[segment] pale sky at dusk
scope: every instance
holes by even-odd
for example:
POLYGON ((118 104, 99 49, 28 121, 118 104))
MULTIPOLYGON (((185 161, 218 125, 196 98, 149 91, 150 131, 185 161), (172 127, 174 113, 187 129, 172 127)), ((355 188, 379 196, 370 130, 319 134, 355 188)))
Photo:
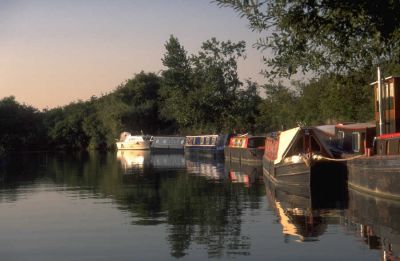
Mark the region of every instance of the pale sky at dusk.
POLYGON ((78 99, 85 100, 93 95, 98 96, 112 91, 121 83, 142 71, 156 73, 163 68, 161 59, 165 51, 164 45, 171 34, 175 35, 189 53, 195 53, 199 50, 201 43, 215 36, 219 40, 246 41, 248 58, 238 66, 242 80, 250 77, 260 83, 266 82, 258 73, 263 67, 261 60, 262 54, 250 46, 258 39, 257 34, 248 29, 247 21, 240 18, 232 9, 219 7, 207 0, 43 0, 0 0, 0 99, 6 96, 15 95, 17 101, 42 109, 65 105, 78 99))

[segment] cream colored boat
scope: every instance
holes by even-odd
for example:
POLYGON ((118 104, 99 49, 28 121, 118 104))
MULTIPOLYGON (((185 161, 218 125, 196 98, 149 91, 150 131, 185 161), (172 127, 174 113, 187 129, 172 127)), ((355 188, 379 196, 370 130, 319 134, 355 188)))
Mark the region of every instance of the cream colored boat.
POLYGON ((128 132, 124 132, 122 133, 121 133, 119 141, 116 142, 117 149, 120 150, 145 150, 150 149, 151 142, 151 138, 150 137, 146 137, 142 135, 132 135, 128 132))

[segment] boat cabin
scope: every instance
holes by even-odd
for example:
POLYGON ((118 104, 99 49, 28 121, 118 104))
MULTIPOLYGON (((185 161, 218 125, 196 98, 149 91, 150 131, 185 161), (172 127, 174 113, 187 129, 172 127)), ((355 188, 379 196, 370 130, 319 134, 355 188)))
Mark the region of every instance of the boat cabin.
POLYGON ((375 145, 375 153, 379 155, 400 155, 400 99, 399 101, 400 93, 400 76, 391 76, 382 80, 381 86, 377 82, 370 84, 374 86, 375 102, 375 111, 376 131, 377 135, 375 145), (379 93, 381 96, 381 106, 379 103, 379 93), (382 88, 379 90, 379 86, 382 88))
POLYGON ((305 128, 298 127, 289 130, 277 133, 274 133, 268 137, 265 142, 265 149, 264 158, 277 164, 287 158, 296 157, 299 155, 311 154, 315 153, 321 155, 332 158, 333 156, 330 150, 327 146, 327 134, 321 130, 315 127, 305 128))
POLYGON ((195 136, 186 136, 185 141, 185 146, 184 144, 185 149, 192 149, 197 150, 195 149, 206 150, 223 150, 226 143, 229 138, 229 135, 199 135, 195 136))
POLYGON ((264 148, 265 144, 265 141, 266 137, 262 136, 249 136, 246 135, 242 136, 237 136, 231 137, 229 143, 229 147, 234 148, 264 148))
POLYGON ((400 132, 400 102, 398 98, 400 95, 400 77, 395 77, 391 76, 386 78, 382 82, 381 86, 382 106, 382 117, 383 131, 384 132, 380 133, 379 128, 379 121, 380 116, 379 109, 379 86, 377 82, 370 84, 374 86, 375 106, 375 118, 377 130, 377 135, 400 132))
POLYGON ((367 149, 372 149, 374 144, 374 139, 376 135, 376 128, 375 124, 371 123, 355 123, 351 124, 339 124, 335 126, 336 146, 342 151, 345 153, 354 154, 365 154, 367 149))
POLYGON ((184 149, 185 137, 173 136, 153 136, 153 140, 151 145, 151 149, 156 150, 182 150, 184 149))

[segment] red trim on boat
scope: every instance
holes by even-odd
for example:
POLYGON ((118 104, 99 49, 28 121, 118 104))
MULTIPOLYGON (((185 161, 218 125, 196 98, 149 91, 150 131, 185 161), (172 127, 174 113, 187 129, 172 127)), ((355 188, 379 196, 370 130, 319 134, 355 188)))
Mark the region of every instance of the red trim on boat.
POLYGON ((377 137, 377 139, 388 139, 400 137, 400 132, 396 133, 384 134, 377 137))

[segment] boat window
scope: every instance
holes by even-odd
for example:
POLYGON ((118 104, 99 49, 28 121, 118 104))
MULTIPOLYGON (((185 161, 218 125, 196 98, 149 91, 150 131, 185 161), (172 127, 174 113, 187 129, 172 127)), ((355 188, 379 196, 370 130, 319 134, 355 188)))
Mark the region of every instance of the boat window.
POLYGON ((265 138, 263 137, 261 138, 257 138, 253 139, 253 146, 254 148, 263 147, 265 146, 265 138))
POLYGON ((314 152, 320 152, 321 150, 321 148, 319 144, 313 136, 311 136, 311 150, 314 152))
POLYGON ((200 137, 196 137, 195 140, 195 145, 200 145, 200 140, 201 138, 200 137))
POLYGON ((338 131, 337 135, 338 137, 338 146, 340 149, 344 149, 343 148, 344 143, 345 135, 344 131, 338 131))
POLYGON ((360 152, 360 133, 358 132, 353 132, 352 135, 352 148, 353 152, 360 152))
POLYGON ((212 137, 212 145, 215 145, 216 143, 217 138, 216 137, 212 137))
POLYGON ((303 142, 303 140, 301 139, 297 139, 293 145, 292 146, 290 150, 287 154, 286 156, 290 156, 297 155, 303 153, 304 153, 303 142))

